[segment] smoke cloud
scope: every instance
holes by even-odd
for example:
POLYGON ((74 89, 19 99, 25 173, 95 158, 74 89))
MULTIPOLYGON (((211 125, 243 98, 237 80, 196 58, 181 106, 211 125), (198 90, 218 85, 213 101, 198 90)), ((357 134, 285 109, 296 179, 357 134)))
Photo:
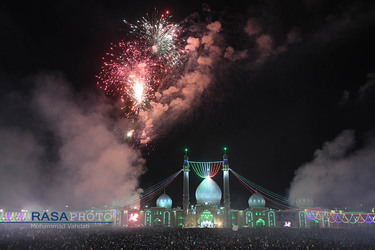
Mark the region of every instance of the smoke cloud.
POLYGON ((208 23, 201 34, 197 34, 197 37, 188 37, 185 49, 190 51, 184 72, 175 83, 164 90, 157 93, 157 101, 151 103, 151 109, 140 113, 141 120, 139 121, 145 126, 144 131, 148 136, 140 141, 142 144, 146 144, 156 137, 160 127, 166 129, 172 125, 183 116, 188 114, 192 110, 199 105, 202 94, 212 83, 214 79, 214 73, 215 65, 223 59, 223 50, 221 42, 223 38, 220 32, 222 28, 219 21, 208 23))
POLYGON ((367 76, 369 79, 365 84, 360 87, 358 91, 359 97, 362 101, 368 93, 372 89, 375 84, 375 72, 371 72, 373 73, 369 73, 367 76))
POLYGON ((228 46, 230 47, 227 47, 224 54, 224 58, 228 59, 232 61, 242 60, 248 57, 247 56, 248 51, 246 49, 241 51, 236 51, 232 48, 234 47, 228 46))
POLYGON ((12 209, 29 208, 59 209, 67 205, 72 208, 83 209, 113 204, 121 205, 138 194, 138 178, 143 172, 144 161, 141 154, 119 140, 113 131, 114 121, 108 117, 112 106, 103 100, 98 101, 98 97, 77 93, 70 88, 68 83, 61 77, 50 75, 43 75, 36 78, 37 86, 26 109, 31 113, 25 115, 37 117, 31 124, 24 124, 23 120, 18 120, 18 124, 7 124, 10 112, 1 111, 7 113, 8 117, 2 116, 0 132, 0 166, 1 170, 0 181, 0 207, 12 209))
POLYGON ((300 35, 300 33, 299 33, 297 28, 293 28, 288 32, 287 37, 287 44, 294 44, 302 41, 302 39, 300 35))
POLYGON ((263 29, 258 19, 254 18, 249 18, 251 19, 248 19, 246 27, 245 26, 244 30, 249 36, 256 35, 262 32, 263 29))
MULTIPOLYGON (((244 31, 247 35, 251 42, 250 44, 254 44, 249 51, 250 56, 249 63, 249 68, 252 69, 258 68, 264 64, 271 56, 275 56, 279 54, 283 53, 287 51, 289 46, 296 44, 302 41, 298 28, 296 27, 291 28, 287 34, 285 34, 285 39, 281 42, 276 42, 269 30, 268 27, 265 26, 260 18, 251 17, 247 21, 244 31)), ((226 54, 228 58, 232 51, 229 49, 226 54)), ((240 59, 245 58, 243 51, 240 59)))
POLYGON ((335 207, 358 209, 364 208, 365 204, 372 203, 375 198, 375 184, 374 180, 375 176, 375 139, 373 135, 364 146, 356 149, 356 141, 354 131, 350 130, 346 130, 341 133, 332 141, 327 142, 319 149, 315 151, 314 160, 301 166, 296 172, 290 187, 289 196, 292 202, 299 198, 312 198, 314 201, 314 206, 319 206, 329 208, 337 208, 335 207))

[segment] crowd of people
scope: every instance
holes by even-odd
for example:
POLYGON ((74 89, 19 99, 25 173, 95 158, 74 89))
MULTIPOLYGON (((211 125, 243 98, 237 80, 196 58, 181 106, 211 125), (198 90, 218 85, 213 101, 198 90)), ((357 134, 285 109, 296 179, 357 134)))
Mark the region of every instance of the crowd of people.
POLYGON ((269 228, 245 228, 235 231, 228 229, 187 229, 165 228, 102 228, 80 229, 17 229, 0 229, 0 249, 375 249, 375 229, 316 229, 269 228))

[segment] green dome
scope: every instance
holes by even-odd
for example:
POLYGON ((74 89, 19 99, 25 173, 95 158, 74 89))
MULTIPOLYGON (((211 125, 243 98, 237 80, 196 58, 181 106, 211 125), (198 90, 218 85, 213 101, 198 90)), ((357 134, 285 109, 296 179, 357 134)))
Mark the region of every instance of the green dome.
POLYGON ((248 201, 249 207, 265 207, 265 200, 261 194, 257 193, 254 194, 250 197, 248 201))
POLYGON ((164 193, 165 194, 163 194, 157 199, 156 204, 157 207, 170 208, 172 207, 172 200, 168 195, 164 193))
POLYGON ((220 204, 222 194, 221 190, 214 180, 210 179, 212 178, 206 177, 201 183, 196 190, 195 197, 196 195, 197 204, 205 205, 220 204))

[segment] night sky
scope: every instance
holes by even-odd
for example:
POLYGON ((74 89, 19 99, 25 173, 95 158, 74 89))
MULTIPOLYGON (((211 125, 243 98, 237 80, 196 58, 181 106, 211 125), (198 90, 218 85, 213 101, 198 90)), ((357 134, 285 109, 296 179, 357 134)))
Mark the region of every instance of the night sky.
MULTIPOLYGON (((46 151, 42 161, 47 165, 41 167, 45 175, 52 171, 48 166, 59 160, 60 141, 54 139, 53 132, 44 131, 44 124, 28 104, 35 88, 32 78, 39 74, 56 74, 62 76, 69 84, 75 93, 92 93, 103 95, 96 85, 96 77, 102 65, 102 57, 108 50, 110 43, 116 43, 127 34, 123 19, 134 21, 155 8, 161 11, 170 10, 173 21, 180 22, 194 13, 199 13, 202 23, 220 21, 223 47, 231 46, 237 51, 248 49, 248 57, 213 69, 213 82, 201 95, 199 104, 191 108, 190 112, 166 129, 145 148, 140 148, 145 161, 145 172, 140 178, 140 187, 146 188, 178 171, 182 166, 185 146, 189 149, 190 161, 211 161, 222 160, 224 146, 228 147, 228 154, 231 168, 248 179, 274 192, 286 196, 298 168, 314 159, 314 152, 346 130, 352 131, 355 138, 349 153, 359 152, 373 138, 375 123, 375 62, 374 58, 375 4, 364 1, 305 1, 229 1, 222 3, 210 1, 33 1, 20 4, 14 1, 3 1, 0 5, 0 36, 1 132, 1 153, 6 154, 5 129, 17 129, 30 132, 40 139, 46 151), (260 63, 255 66, 252 51, 258 50, 253 38, 244 30, 251 18, 256 18, 262 26, 262 33, 272 36, 272 52, 260 63), (292 29, 297 34, 291 43, 286 42, 292 29)), ((232 208, 245 208, 250 194, 232 175, 230 176, 232 208)), ((182 206, 182 180, 181 176, 165 190, 172 198, 175 206, 182 206)), ((191 172, 190 193, 191 203, 195 204, 195 189, 201 180, 191 172)), ((222 177, 221 171, 214 179, 221 187, 222 177)), ((7 172, 10 165, 0 165, 1 172, 7 172)), ((116 103, 116 98, 106 97, 108 103, 116 103)), ((1 196, 0 205, 6 205, 5 196, 1 196)), ((366 169, 373 170, 375 166, 373 161, 366 169)), ((39 182, 35 190, 46 187, 39 182)), ((0 192, 10 187, 2 184, 0 192)), ((99 103, 106 98, 98 98, 99 103)))

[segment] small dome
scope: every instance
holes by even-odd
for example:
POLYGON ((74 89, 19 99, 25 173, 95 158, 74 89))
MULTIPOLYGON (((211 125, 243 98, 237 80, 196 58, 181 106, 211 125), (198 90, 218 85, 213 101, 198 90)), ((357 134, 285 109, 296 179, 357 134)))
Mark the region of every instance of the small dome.
POLYGON ((257 193, 254 194, 250 197, 248 201, 249 207, 265 207, 265 200, 261 194, 257 193))
POLYGON ((221 190, 215 181, 208 177, 203 180, 196 190, 195 197, 196 195, 197 204, 208 205, 216 204, 220 204, 222 194, 221 190))
POLYGON ((157 199, 156 204, 157 207, 170 208, 172 207, 172 200, 168 195, 164 193, 165 194, 163 194, 157 199))

